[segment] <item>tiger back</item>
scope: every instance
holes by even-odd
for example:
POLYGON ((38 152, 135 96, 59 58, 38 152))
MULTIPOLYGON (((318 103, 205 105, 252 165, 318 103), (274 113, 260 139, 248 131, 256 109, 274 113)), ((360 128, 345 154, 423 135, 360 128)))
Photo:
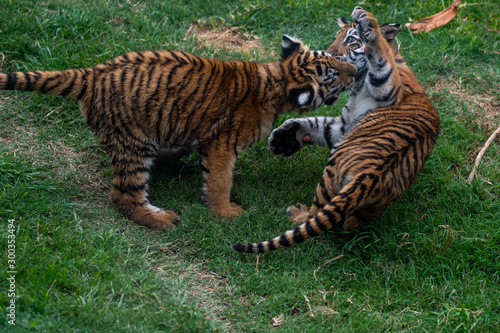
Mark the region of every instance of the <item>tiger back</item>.
POLYGON ((336 55, 344 56, 358 67, 355 87, 339 121, 341 124, 326 121, 318 122, 311 118, 295 119, 288 127, 275 130, 280 135, 270 138, 271 150, 280 155, 292 154, 301 147, 298 140, 331 148, 331 154, 323 175, 317 187, 314 201, 310 209, 301 204, 288 208, 288 214, 297 227, 268 241, 257 243, 240 243, 232 245, 235 250, 248 253, 261 253, 296 244, 315 236, 322 234, 335 225, 342 225, 345 230, 357 227, 368 218, 377 215, 406 191, 423 167, 437 140, 440 126, 439 116, 412 72, 391 40, 391 27, 384 26, 385 34, 372 14, 357 6, 352 13, 353 23, 344 21, 335 41, 328 50, 336 55), (320 134, 313 132, 320 129, 320 134))
POLYGON ((204 185, 203 196, 212 212, 224 218, 242 214, 242 208, 229 200, 232 181, 232 172, 237 155, 244 149, 268 135, 277 116, 282 113, 294 110, 301 112, 314 110, 324 103, 331 104, 338 98, 338 94, 352 84, 356 69, 353 65, 339 61, 325 52, 311 51, 299 39, 283 36, 281 61, 264 63, 210 59, 183 52, 167 51, 131 52, 91 68, 56 71, 17 72, 0 75, 0 89, 32 91, 75 98, 80 101, 82 115, 91 129, 96 133, 109 156, 113 169, 111 199, 115 207, 129 218, 145 226, 159 230, 176 227, 180 217, 174 212, 153 206, 147 198, 149 173, 155 158, 162 152, 197 149, 200 154, 204 185))

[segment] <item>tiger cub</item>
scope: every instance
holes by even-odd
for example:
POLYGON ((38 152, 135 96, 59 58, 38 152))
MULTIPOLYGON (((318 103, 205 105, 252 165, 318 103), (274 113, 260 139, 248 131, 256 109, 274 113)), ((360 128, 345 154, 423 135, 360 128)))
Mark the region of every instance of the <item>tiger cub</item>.
POLYGON ((348 61, 359 67, 350 99, 339 118, 315 118, 297 119, 275 130, 268 141, 274 154, 291 155, 305 143, 322 145, 330 148, 331 152, 324 174, 317 187, 315 199, 310 209, 300 204, 288 208, 288 214, 298 227, 268 241, 259 243, 240 243, 232 245, 235 250, 248 253, 262 253, 293 245, 325 232, 336 224, 341 224, 345 230, 358 227, 362 221, 379 213, 405 192, 422 168, 437 140, 440 126, 439 116, 412 72, 394 45, 393 37, 399 30, 397 24, 381 27, 371 13, 365 11, 357 6, 352 13, 353 23, 342 20, 337 37, 328 50, 335 55, 347 56, 348 61))
POLYGON ((166 51, 131 52, 91 68, 54 71, 18 72, 0 75, 0 89, 34 91, 48 94, 72 97, 80 101, 82 115, 103 144, 110 158, 113 169, 112 187, 110 196, 114 206, 126 216, 144 226, 159 230, 176 227, 180 218, 175 212, 154 207, 147 198, 148 180, 153 161, 161 152, 197 149, 201 157, 200 164, 204 181, 203 196, 212 211, 223 218, 241 214, 243 208, 229 201, 233 169, 237 155, 244 149, 268 135, 278 114, 294 110, 304 112, 314 110, 324 103, 331 104, 338 98, 338 94, 352 84, 356 70, 355 66, 338 60, 325 52, 311 51, 296 38, 283 36, 282 56, 279 62, 259 63, 210 59, 182 52, 166 51))

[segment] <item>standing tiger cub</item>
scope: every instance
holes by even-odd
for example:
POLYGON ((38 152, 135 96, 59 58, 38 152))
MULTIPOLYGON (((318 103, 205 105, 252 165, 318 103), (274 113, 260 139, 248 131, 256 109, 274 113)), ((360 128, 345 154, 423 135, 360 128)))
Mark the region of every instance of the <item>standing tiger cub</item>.
POLYGON ((111 199, 117 209, 139 224, 158 230, 175 227, 180 219, 176 213, 158 208, 150 204, 147 198, 149 172, 154 159, 160 152, 192 149, 197 148, 201 157, 200 163, 204 181, 204 197, 212 211, 223 218, 242 214, 241 206, 229 202, 233 167, 238 153, 269 134, 278 115, 293 110, 301 112, 314 110, 324 103, 331 104, 338 98, 338 93, 349 87, 356 72, 355 66, 338 60, 325 52, 311 51, 297 39, 284 35, 282 46, 282 58, 280 62, 258 63, 210 59, 182 52, 158 51, 132 52, 91 68, 0 74, 0 89, 34 91, 48 94, 72 97, 80 101, 81 111, 91 129, 96 133, 108 154, 113 168, 111 199))
POLYGON ((356 65, 358 70, 350 99, 343 109, 341 116, 335 118, 321 117, 290 119, 272 133, 269 139, 270 149, 275 154, 289 156, 306 144, 322 145, 331 149, 330 156, 322 178, 318 184, 314 201, 310 209, 301 204, 288 207, 288 214, 298 227, 268 241, 259 243, 240 243, 232 245, 235 250, 248 253, 261 253, 292 245, 323 233, 337 224, 341 224, 345 230, 358 227, 362 221, 379 213, 405 192, 423 167, 437 140, 440 126, 439 116, 412 72, 396 48, 393 39, 401 27, 393 24, 380 26, 372 14, 357 6, 352 13, 354 23, 343 19, 339 21, 341 28, 328 51, 337 56, 345 56, 348 61, 356 65))

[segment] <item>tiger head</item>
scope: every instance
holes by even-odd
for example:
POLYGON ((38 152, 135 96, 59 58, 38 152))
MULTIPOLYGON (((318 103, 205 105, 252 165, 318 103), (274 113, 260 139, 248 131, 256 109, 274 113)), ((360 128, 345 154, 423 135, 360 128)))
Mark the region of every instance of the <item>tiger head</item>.
MULTIPOLYGON (((365 68, 367 61, 364 51, 365 46, 358 32, 357 23, 349 21, 343 17, 338 19, 338 24, 340 29, 336 34, 333 42, 329 47, 326 52, 339 57, 345 57, 346 61, 356 66, 358 71, 358 75, 362 75, 362 70, 365 68)), ((401 30, 401 25, 396 23, 386 24, 388 23, 380 25, 381 35, 385 38, 394 52, 398 52, 395 42, 395 37, 401 30)))
POLYGON ((323 104, 332 105, 339 98, 339 93, 350 88, 354 81, 354 77, 357 71, 355 66, 340 60, 332 55, 322 51, 312 51, 299 40, 285 35, 283 36, 281 65, 289 76, 286 91, 288 101, 297 108, 299 112, 311 111, 318 108, 323 104))

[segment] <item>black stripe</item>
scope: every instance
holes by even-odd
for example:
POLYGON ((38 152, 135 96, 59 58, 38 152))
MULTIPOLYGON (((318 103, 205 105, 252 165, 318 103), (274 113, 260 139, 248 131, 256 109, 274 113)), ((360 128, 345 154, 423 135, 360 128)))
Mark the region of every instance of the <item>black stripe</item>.
POLYGON ((8 73, 7 76, 7 81, 5 89, 7 90, 11 90, 15 89, 15 86, 18 79, 17 77, 17 73, 8 73))
POLYGON ((48 77, 44 83, 44 86, 40 88, 40 92, 46 93, 48 94, 52 94, 55 89, 59 88, 61 84, 61 80, 65 81, 67 76, 60 72, 58 72, 56 77, 48 77), (55 81, 55 83, 52 87, 48 87, 48 83, 55 81))
POLYGON ((157 79, 155 84, 156 84, 155 90, 149 97, 146 102, 145 106, 145 110, 144 110, 146 118, 146 121, 149 127, 151 127, 155 124, 152 121, 152 113, 154 110, 152 106, 152 102, 156 102, 156 107, 159 100, 159 91, 163 77, 163 72, 160 72, 157 79))
POLYGON ((286 237, 286 235, 285 234, 281 235, 281 236, 279 240, 279 244, 285 247, 291 246, 290 245, 290 243, 286 237))
POLYGON ((136 64, 140 64, 144 62, 144 56, 142 52, 135 52, 136 57, 135 62, 136 64))
MULTIPOLYGON (((111 94, 116 94, 121 97, 120 103, 113 99, 110 100, 110 112, 113 112, 113 119, 115 120, 119 118, 124 131, 127 135, 135 140, 140 142, 144 137, 148 137, 148 130, 143 123, 137 121, 137 114, 141 111, 145 111, 138 107, 137 97, 130 100, 131 104, 131 109, 127 108, 127 104, 125 101, 125 95, 123 92, 123 86, 120 87, 120 91, 116 86, 114 73, 109 74, 109 79, 111 86, 111 94), (141 137, 134 136, 131 128, 140 129, 142 133, 141 137), (111 108, 112 106, 116 106, 116 110, 111 108), (114 112, 118 118, 116 118, 114 112)), ((141 82, 143 78, 143 73, 141 70, 140 78, 141 82)), ((138 95, 138 91, 141 89, 139 85, 135 94, 138 95)), ((121 76, 120 81, 124 79, 121 76)))
POLYGON ((375 190, 376 185, 379 183, 380 179, 379 177, 373 174, 370 174, 370 178, 372 179, 371 185, 365 197, 366 198, 368 198, 372 196, 372 194, 375 190))
POLYGON ((324 137, 326 141, 329 148, 330 149, 332 149, 334 142, 333 142, 331 133, 332 131, 331 126, 330 124, 326 126, 324 132, 324 137))
POLYGON ((326 173, 328 177, 332 178, 334 177, 334 173, 328 168, 325 168, 325 173, 326 173))
POLYGON ((389 72, 384 76, 379 78, 375 76, 372 72, 369 72, 369 80, 371 85, 375 87, 378 87, 386 83, 392 74, 393 70, 393 68, 391 68, 389 72))
POLYGON ((138 186, 133 185, 129 185, 123 186, 123 184, 121 184, 117 185, 113 184, 113 188, 119 191, 123 194, 130 194, 145 190, 146 188, 146 184, 136 185, 138 186))
POLYGON ((324 205, 318 201, 317 197, 316 196, 312 205, 313 208, 314 206, 317 207, 322 208, 324 205))
MULTIPOLYGON (((149 71, 141 71, 140 79, 138 85, 137 90, 134 94, 135 96, 132 103, 132 110, 126 110, 125 104, 123 108, 125 110, 121 113, 128 111, 126 114, 130 124, 132 128, 140 129, 142 133, 142 137, 149 137, 149 124, 144 124, 144 122, 138 120, 138 114, 144 112, 147 116, 147 104, 143 104, 139 102, 147 95, 147 86, 144 90, 144 82, 148 83, 154 69, 150 69, 149 71)), ((114 74, 111 81, 114 89, 116 89, 114 85, 114 74)))
POLYGON ((325 202, 330 202, 331 200, 331 198, 329 194, 327 189, 326 189, 323 184, 323 186, 321 188, 321 192, 324 198, 325 202))
POLYGON ((305 228, 307 233, 310 237, 314 237, 318 235, 318 234, 314 228, 313 228, 311 223, 308 220, 305 224, 305 228))
POLYGON ((31 73, 24 73, 26 82, 26 86, 24 90, 27 91, 33 91, 34 88, 32 83, 31 80, 31 73))
POLYGON ((142 166, 140 166, 130 170, 122 169, 116 174, 122 177, 135 175, 139 173, 147 173, 150 171, 149 168, 142 166))
MULTIPOLYGON (((163 121, 163 115, 159 113, 162 111, 163 107, 167 102, 167 98, 169 98, 169 93, 175 94, 177 92, 181 91, 185 85, 184 79, 182 80, 176 85, 170 85, 174 76, 179 68, 184 68, 185 62, 178 58, 174 53, 170 52, 171 55, 174 56, 177 61, 178 65, 177 65, 170 69, 170 72, 167 81, 166 94, 162 108, 159 109, 158 117, 163 121)), ((178 97, 166 111, 167 120, 166 123, 168 126, 167 132, 169 136, 164 140, 167 141, 172 142, 171 136, 176 133, 177 133, 179 129, 175 127, 175 123, 178 121, 178 117, 175 117, 175 122, 173 121, 174 117, 175 109, 180 100, 180 97, 178 97)), ((166 134, 161 132, 161 121, 157 125, 157 129, 158 137, 161 137, 160 134, 166 134)), ((165 129, 162 130, 165 132, 165 129)))
POLYGON ((324 73, 323 72, 321 65, 318 64, 316 67, 317 75, 320 76, 324 73))
MULTIPOLYGON (((328 227, 322 223, 318 216, 317 215, 314 219, 314 222, 315 220, 317 226, 324 232, 326 232, 328 229, 328 227)), ((330 211, 324 210, 322 212, 329 217, 331 215, 330 211), (326 213, 327 211, 328 213, 326 213)))
MULTIPOLYGON (((211 67, 211 72, 209 78, 204 82, 205 86, 203 90, 200 95, 200 100, 203 104, 207 100, 206 96, 210 94, 214 90, 219 90, 219 85, 213 83, 217 83, 219 77, 224 76, 221 74, 221 67, 215 62, 208 62, 211 67)), ((199 121, 196 125, 190 132, 197 133, 200 127, 205 126, 205 122, 204 120, 208 112, 212 107, 212 103, 218 102, 216 98, 212 98, 208 100, 208 104, 204 107, 201 104, 197 112, 203 111, 199 121)), ((203 63, 203 69, 205 66, 203 63)))
POLYGON ((414 91, 412 86, 408 84, 404 83, 402 84, 409 89, 413 94, 427 96, 427 94, 425 93, 416 92, 414 91))
POLYGON ((264 252, 264 248, 263 243, 258 243, 257 245, 258 253, 262 253, 264 252))
POLYGON ((304 237, 300 231, 300 227, 298 227, 294 229, 293 236, 293 240, 295 244, 297 244, 303 242, 305 240, 304 237))
POLYGON ((340 131, 341 129, 341 134, 344 135, 345 135, 346 122, 342 114, 340 117, 341 124, 342 123, 341 127, 340 131))
POLYGON ((97 93, 97 89, 96 84, 99 78, 100 78, 99 71, 95 70, 92 70, 91 75, 92 73, 92 79, 90 85, 90 92, 89 96, 90 98, 90 102, 88 103, 89 109, 88 107, 87 121, 91 128, 95 128, 93 124, 96 120, 96 114, 97 108, 95 107, 96 103, 97 93))
POLYGON ((233 244, 232 247, 235 250, 241 252, 246 253, 250 252, 248 250, 248 245, 250 244, 238 243, 237 244, 233 244))
POLYGON ((75 84, 75 77, 77 76, 74 70, 70 72, 73 74, 73 78, 72 76, 71 81, 69 84, 60 94, 60 95, 65 97, 66 96, 71 92, 75 84))
POLYGON ((387 60, 383 59, 380 59, 382 60, 378 63, 377 64, 379 70, 387 64, 387 60))
POLYGON ((87 69, 84 69, 84 73, 82 74, 82 78, 83 82, 84 82, 79 94, 77 97, 78 100, 81 100, 86 92, 87 88, 87 78, 89 74, 91 71, 87 69))

